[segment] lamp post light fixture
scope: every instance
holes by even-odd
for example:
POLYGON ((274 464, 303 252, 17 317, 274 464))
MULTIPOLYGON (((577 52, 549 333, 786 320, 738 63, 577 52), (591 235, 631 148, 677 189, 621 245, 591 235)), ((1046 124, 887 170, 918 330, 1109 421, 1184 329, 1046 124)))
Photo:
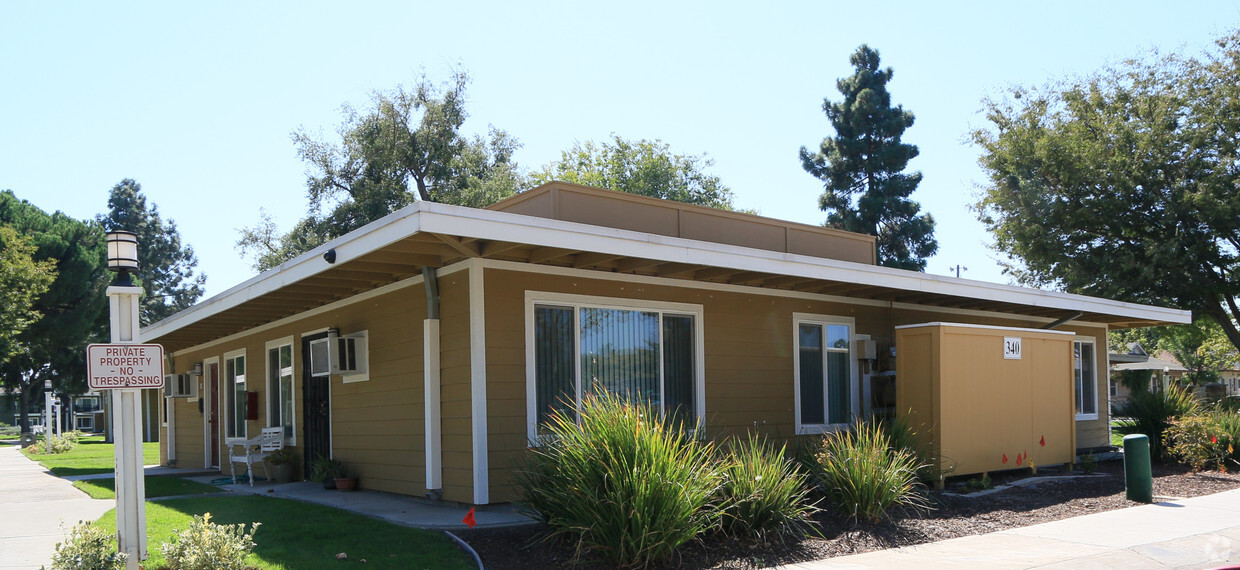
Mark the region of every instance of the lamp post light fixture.
MULTIPOLYGON (((111 389, 111 415, 114 439, 118 550, 127 554, 126 570, 139 570, 139 564, 146 556, 145 490, 141 446, 141 409, 139 397, 141 389, 131 388, 111 389)), ((130 274, 139 268, 137 235, 129 231, 114 230, 107 233, 107 268, 117 273, 116 281, 107 288, 110 310, 111 344, 140 344, 139 315, 139 300, 143 290, 132 283, 130 274)))
POLYGON ((43 386, 44 390, 45 407, 44 414, 44 454, 51 453, 51 444, 53 433, 53 418, 52 405, 53 387, 51 379, 46 379, 43 386))
POLYGON ((134 233, 122 230, 114 230, 107 233, 107 269, 118 273, 116 283, 118 285, 131 285, 130 272, 138 270, 138 240, 134 233))

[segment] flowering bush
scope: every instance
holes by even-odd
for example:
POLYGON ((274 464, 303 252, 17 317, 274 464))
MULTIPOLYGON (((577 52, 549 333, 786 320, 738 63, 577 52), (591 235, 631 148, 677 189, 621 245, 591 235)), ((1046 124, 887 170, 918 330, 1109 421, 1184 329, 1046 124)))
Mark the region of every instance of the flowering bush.
POLYGON ((56 544, 52 560, 52 570, 119 570, 125 568, 126 554, 118 552, 114 538, 88 521, 83 521, 73 527, 64 541, 56 544))
POLYGON ((253 535, 261 523, 252 523, 250 533, 245 533, 245 524, 227 525, 218 525, 209 522, 210 512, 200 516, 194 516, 189 529, 174 534, 170 542, 164 542, 160 548, 170 570, 244 570, 247 566, 244 561, 256 544, 253 540, 253 535))
POLYGON ((1237 465, 1237 447, 1240 428, 1240 417, 1231 412, 1215 411, 1204 414, 1184 417, 1172 423, 1165 433, 1165 443, 1168 453, 1177 459, 1186 463, 1195 470, 1216 468, 1225 471, 1231 465, 1237 465))

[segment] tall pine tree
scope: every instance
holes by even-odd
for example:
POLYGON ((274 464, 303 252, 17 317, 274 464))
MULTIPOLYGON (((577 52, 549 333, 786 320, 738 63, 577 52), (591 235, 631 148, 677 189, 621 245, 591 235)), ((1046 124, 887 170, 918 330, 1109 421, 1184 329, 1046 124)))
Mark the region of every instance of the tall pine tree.
POLYGON ((834 103, 824 98, 823 108, 835 131, 835 136, 824 139, 818 152, 812 153, 805 147, 800 148, 800 158, 806 171, 824 181, 825 190, 820 199, 820 208, 829 213, 826 226, 877 236, 878 263, 888 267, 924 271, 927 257, 937 252, 938 246, 933 236, 934 220, 929 213, 920 213, 920 205, 909 198, 922 179, 921 172, 903 173, 909 161, 918 155, 917 146, 900 142, 902 133, 915 122, 913 114, 898 105, 893 107, 886 86, 893 74, 892 68, 880 69, 879 52, 862 44, 850 58, 856 73, 836 82, 844 100, 834 103))
POLYGON ((98 218, 106 230, 119 229, 135 233, 139 243, 139 278, 144 291, 140 308, 140 321, 143 326, 160 320, 192 305, 203 295, 206 276, 200 273, 195 275, 197 259, 191 246, 183 245, 174 220, 162 218, 156 205, 148 206, 140 184, 131 179, 124 179, 111 189, 108 201, 108 213, 98 218))

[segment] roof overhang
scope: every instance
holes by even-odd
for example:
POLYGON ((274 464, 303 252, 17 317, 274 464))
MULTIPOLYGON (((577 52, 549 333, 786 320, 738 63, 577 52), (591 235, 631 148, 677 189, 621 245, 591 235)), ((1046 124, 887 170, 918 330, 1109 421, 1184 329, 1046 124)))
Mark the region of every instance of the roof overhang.
POLYGON ((161 342, 170 353, 243 331, 419 275, 424 267, 443 267, 469 259, 481 258, 600 271, 601 276, 619 273, 784 290, 886 302, 1014 314, 1055 320, 1071 315, 1075 320, 1127 327, 1190 323, 1192 314, 1188 311, 948 277, 857 263, 680 238, 516 214, 419 201, 141 330, 144 342, 161 342), (322 254, 335 249, 335 263, 327 263, 322 254))

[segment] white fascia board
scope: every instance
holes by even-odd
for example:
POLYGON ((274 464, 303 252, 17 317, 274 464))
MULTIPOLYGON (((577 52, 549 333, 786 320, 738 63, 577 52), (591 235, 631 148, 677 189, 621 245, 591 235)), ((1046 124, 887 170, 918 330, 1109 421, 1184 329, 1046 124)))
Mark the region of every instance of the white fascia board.
POLYGON ((332 240, 276 267, 265 271, 227 290, 174 315, 148 326, 142 330, 143 338, 156 338, 286 286, 331 269, 337 264, 351 260, 419 232, 418 215, 425 203, 417 202, 392 214, 338 238, 332 240), (322 257, 323 253, 331 249, 336 249, 336 262, 329 264, 322 257))
POLYGON ((925 323, 896 326, 895 330, 931 327, 947 327, 966 328, 988 330, 1000 330, 1014 332, 1023 332, 1044 334, 1053 334, 1075 336, 1075 332, 1048 329, 984 325, 964 323, 942 322, 925 323))
POLYGON ((1054 309, 1101 313, 1138 319, 1180 323, 1191 323, 1191 311, 1138 304, 1086 296, 948 277, 844 261, 770 251, 514 214, 438 204, 423 204, 422 231, 475 238, 656 259, 669 262, 688 263, 876 286, 908 291, 947 295, 1054 309))
POLYGON ((337 263, 348 261, 421 231, 465 237, 670 261, 891 288, 899 290, 948 295, 1046 308, 1100 313, 1145 320, 1190 324, 1189 311, 914 272, 851 262, 729 245, 510 213, 419 201, 346 235, 329 242, 142 330, 142 338, 154 339, 268 293, 332 268, 320 256, 329 249, 337 249, 337 263))

